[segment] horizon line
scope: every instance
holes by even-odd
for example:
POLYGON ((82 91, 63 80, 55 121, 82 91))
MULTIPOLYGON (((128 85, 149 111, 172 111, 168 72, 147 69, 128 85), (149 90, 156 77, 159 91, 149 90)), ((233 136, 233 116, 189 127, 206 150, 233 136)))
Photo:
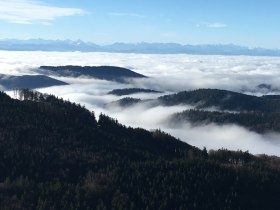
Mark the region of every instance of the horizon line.
POLYGON ((28 41, 35 40, 40 41, 38 40, 47 41, 59 41, 63 42, 67 41, 78 42, 82 42, 86 44, 94 44, 100 46, 108 46, 116 44, 125 44, 129 45, 129 44, 133 45, 142 44, 174 44, 184 46, 233 46, 246 48, 249 50, 253 50, 258 49, 267 50, 280 51, 280 48, 273 48, 257 46, 250 46, 241 44, 233 43, 197 43, 193 44, 189 43, 169 42, 165 42, 149 41, 151 42, 146 41, 126 42, 118 41, 107 43, 100 43, 92 41, 86 41, 82 39, 67 39, 69 38, 63 39, 54 39, 34 38, 26 38, 22 39, 12 38, 0 38, 0 41, 28 41))

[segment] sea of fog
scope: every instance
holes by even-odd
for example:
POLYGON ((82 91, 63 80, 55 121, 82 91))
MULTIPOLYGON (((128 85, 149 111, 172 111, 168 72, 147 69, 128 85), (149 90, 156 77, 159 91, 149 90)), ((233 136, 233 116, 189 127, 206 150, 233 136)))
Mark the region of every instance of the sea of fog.
POLYGON ((280 59, 276 57, 228 56, 177 55, 159 55, 104 53, 58 52, 22 52, 0 51, 0 74, 18 75, 31 74, 36 74, 36 68, 42 65, 83 65, 94 66, 107 65, 125 67, 149 77, 148 79, 139 79, 130 81, 130 84, 124 84, 87 78, 55 78, 69 83, 71 85, 37 89, 41 92, 53 94, 64 99, 80 103, 95 112, 97 116, 101 113, 105 113, 126 125, 145 128, 149 130, 159 128, 193 145, 201 148, 205 146, 208 149, 217 149, 222 148, 247 150, 254 154, 261 154, 280 155, 280 134, 274 133, 258 134, 235 125, 228 125, 220 126, 213 124, 194 127, 187 123, 177 127, 171 127, 165 122, 171 114, 192 108, 188 106, 181 106, 167 107, 159 106, 151 108, 144 105, 139 105, 124 110, 119 107, 105 108, 106 104, 122 98, 106 94, 113 89, 134 87, 143 88, 148 88, 165 92, 161 94, 136 94, 132 97, 144 99, 152 99, 164 94, 172 93, 184 90, 190 90, 200 88, 217 88, 242 92, 255 95, 270 94, 279 94, 276 89, 280 89, 280 59), (260 84, 268 84, 272 86, 274 91, 256 88, 260 84))

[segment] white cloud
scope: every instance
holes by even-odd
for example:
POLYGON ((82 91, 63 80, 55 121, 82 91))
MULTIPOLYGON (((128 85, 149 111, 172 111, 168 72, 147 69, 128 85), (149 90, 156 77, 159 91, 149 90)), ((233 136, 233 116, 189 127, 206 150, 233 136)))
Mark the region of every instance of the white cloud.
POLYGON ((32 24, 37 23, 47 25, 49 25, 51 21, 61 17, 86 14, 87 13, 83 10, 75 8, 67 8, 51 6, 45 4, 41 1, 37 0, 0 0, 0 19, 11 23, 24 24, 32 24))
POLYGON ((228 27, 228 25, 223 23, 211 23, 207 24, 207 27, 210 28, 223 28, 228 27))
MULTIPOLYGON (((133 109, 121 110, 120 109, 112 110, 105 108, 104 104, 120 99, 120 97, 105 94, 113 89, 135 87, 150 88, 162 91, 166 93, 174 92, 199 88, 217 88, 238 91, 246 90, 252 94, 262 94, 253 91, 258 84, 267 83, 280 90, 280 61, 278 57, 228 56, 174 55, 125 54, 119 53, 91 53, 69 52, 20 52, 0 51, 0 73, 18 75, 35 73, 31 68, 42 65, 91 65, 95 66, 104 65, 112 65, 129 68, 137 72, 152 77, 144 80, 137 80, 132 84, 121 84, 105 81, 89 79, 74 79, 58 78, 72 84, 68 86, 53 87, 42 89, 40 91, 53 94, 54 93, 59 97, 83 104, 89 109, 93 110, 97 115, 101 112, 117 118, 121 123, 137 127, 139 126, 148 129, 155 129, 159 128, 170 133, 184 141, 196 146, 201 147, 205 146, 209 149, 217 149, 222 147, 230 149, 237 149, 248 150, 254 154, 263 153, 280 155, 280 134, 266 134, 262 135, 247 130, 241 127, 232 125, 221 126, 215 125, 202 125, 197 127, 193 127, 187 124, 174 128, 164 122, 170 114, 190 108, 185 106, 165 107, 159 106, 155 107, 143 106, 137 106, 133 109)), ((146 99, 158 97, 158 94, 135 94, 134 97, 146 99)))
POLYGON ((147 75, 152 78, 145 80, 139 80, 135 81, 136 85, 146 88, 151 88, 161 90, 174 92, 199 88, 217 88, 238 91, 248 91, 263 83, 271 84, 276 89, 280 89, 280 60, 276 57, 231 56, 212 56, 186 55, 182 54, 176 55, 160 55, 138 54, 106 53, 91 53, 69 52, 16 52, 0 51, 0 73, 9 74, 18 74, 29 71, 29 68, 44 65, 112 65, 129 68, 139 73, 147 75))
POLYGON ((276 155, 280 156, 280 143, 279 141, 280 135, 275 133, 259 134, 248 130, 242 127, 234 125, 228 125, 220 126, 213 124, 198 126, 193 128, 190 124, 186 124, 179 128, 165 128, 165 130, 171 134, 192 145, 194 145, 202 149, 204 146, 208 149, 216 149, 226 148, 232 150, 242 150, 244 151, 249 150, 250 153, 257 154, 263 154, 276 155))

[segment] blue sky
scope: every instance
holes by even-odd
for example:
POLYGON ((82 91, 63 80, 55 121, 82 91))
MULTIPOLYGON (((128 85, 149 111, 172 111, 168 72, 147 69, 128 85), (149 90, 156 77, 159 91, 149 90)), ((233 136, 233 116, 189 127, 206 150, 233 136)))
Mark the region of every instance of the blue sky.
POLYGON ((94 42, 100 44, 107 44, 117 42, 171 42, 185 44, 235 44, 253 47, 280 48, 280 11, 280 0, 0 0, 0 27, 1 31, 0 36, 1 39, 7 38, 26 39, 32 38, 55 39, 70 39, 74 40, 79 39, 94 42))

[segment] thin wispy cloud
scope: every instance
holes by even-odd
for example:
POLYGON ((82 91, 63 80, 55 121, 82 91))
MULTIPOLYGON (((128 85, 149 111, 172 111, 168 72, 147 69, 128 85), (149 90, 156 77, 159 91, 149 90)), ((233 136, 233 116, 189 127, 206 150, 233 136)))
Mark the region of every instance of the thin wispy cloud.
POLYGON ((144 18, 147 17, 141 14, 135 13, 130 13, 116 12, 111 12, 107 14, 111 16, 127 17, 144 18))
POLYGON ((228 25, 224 23, 217 22, 213 23, 205 22, 200 23, 196 24, 196 27, 200 27, 215 28, 224 28, 228 27, 228 25))
POLYGON ((54 20, 58 18, 69 16, 78 15, 82 15, 86 14, 86 11, 76 8, 56 7, 45 4, 41 1, 35 0, 0 0, 0 19, 11 23, 24 24, 33 24, 37 23, 38 24, 49 25, 54 20))
POLYGON ((223 23, 211 23, 206 25, 208 26, 206 27, 211 28, 223 28, 228 27, 228 25, 223 23))

